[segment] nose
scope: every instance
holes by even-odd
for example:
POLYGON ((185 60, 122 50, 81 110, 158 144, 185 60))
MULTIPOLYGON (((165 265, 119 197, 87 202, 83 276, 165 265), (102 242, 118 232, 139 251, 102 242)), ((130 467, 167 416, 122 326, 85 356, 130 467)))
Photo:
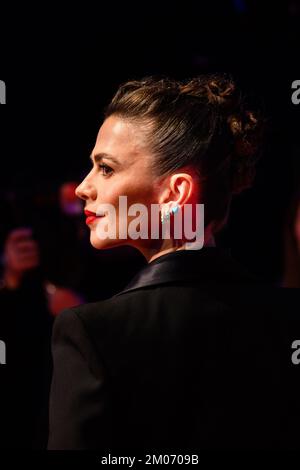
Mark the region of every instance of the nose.
POLYGON ((85 179, 78 185, 75 191, 76 196, 81 199, 85 201, 89 200, 90 199, 94 200, 97 198, 97 194, 96 189, 89 178, 88 174, 85 179))

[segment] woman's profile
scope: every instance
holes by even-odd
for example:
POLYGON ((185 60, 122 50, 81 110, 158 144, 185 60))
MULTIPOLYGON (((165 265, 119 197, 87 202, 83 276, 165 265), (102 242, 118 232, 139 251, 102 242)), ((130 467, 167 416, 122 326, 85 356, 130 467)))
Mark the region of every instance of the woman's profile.
POLYGON ((257 314, 255 290, 258 282, 224 250, 216 246, 215 236, 227 222, 232 197, 252 185, 255 173, 255 164, 260 153, 263 122, 259 115, 248 109, 240 92, 230 76, 214 74, 201 76, 185 81, 151 77, 122 84, 108 106, 91 155, 92 168, 75 192, 84 202, 91 244, 99 250, 130 244, 143 254, 147 263, 123 290, 108 300, 82 305, 64 311, 56 318, 53 335, 54 370, 51 391, 49 449, 188 449, 256 447, 273 444, 269 431, 275 427, 272 401, 263 385, 273 380, 262 356, 268 348, 263 339, 265 324, 257 314), (175 238, 175 219, 181 227, 190 221, 195 229, 196 205, 201 203, 204 208, 202 247, 195 249, 184 230, 175 238), (139 236, 142 218, 136 222, 136 209, 146 207, 148 228, 143 237, 139 236), (120 197, 126 197, 127 211, 120 211, 120 197), (105 232, 112 220, 116 230, 105 232), (111 209, 114 214, 113 220, 108 214, 111 209))

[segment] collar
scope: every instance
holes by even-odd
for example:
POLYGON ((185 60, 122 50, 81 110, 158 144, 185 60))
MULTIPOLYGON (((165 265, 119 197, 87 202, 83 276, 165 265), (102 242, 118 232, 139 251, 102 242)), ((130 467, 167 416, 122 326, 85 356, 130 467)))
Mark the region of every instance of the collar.
POLYGON ((229 283, 236 284, 252 284, 257 282, 251 275, 232 258, 228 250, 223 249, 216 247, 204 247, 199 250, 180 250, 162 255, 149 263, 137 273, 127 286, 120 292, 116 296, 135 290, 151 286, 159 285, 176 282, 198 282, 202 284, 229 283))

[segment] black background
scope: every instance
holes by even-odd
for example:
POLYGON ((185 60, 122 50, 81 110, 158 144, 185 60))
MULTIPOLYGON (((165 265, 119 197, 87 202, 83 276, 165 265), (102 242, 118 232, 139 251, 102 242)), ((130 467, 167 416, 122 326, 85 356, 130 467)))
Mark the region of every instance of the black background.
MULTIPOLYGON (((81 178, 89 167, 88 156, 92 148, 102 117, 103 106, 108 102, 120 83, 131 78, 140 78, 146 75, 166 75, 178 78, 187 78, 203 72, 223 71, 232 73, 252 101, 263 109, 268 121, 268 128, 263 157, 260 162, 254 187, 239 196, 234 202, 229 225, 221 237, 224 244, 231 248, 233 254, 258 275, 279 283, 282 272, 283 227, 289 202, 294 190, 299 183, 299 148, 298 135, 299 109, 291 103, 291 82, 298 78, 297 29, 299 18, 296 2, 286 4, 252 1, 203 1, 199 2, 186 2, 182 5, 164 3, 105 5, 92 9, 74 6, 66 11, 57 9, 18 7, 16 12, 5 14, 7 28, 2 29, 0 62, 1 78, 7 82, 7 106, 1 106, 1 192, 6 199, 11 191, 17 192, 17 198, 25 213, 33 211, 31 203, 34 195, 46 189, 48 194, 55 192, 62 181, 81 178)), ((7 220, 3 217, 2 229, 5 233, 7 220)))
POLYGON ((231 72, 253 103, 263 108, 268 121, 268 127, 263 155, 259 163, 254 187, 237 197, 233 204, 229 224, 220 238, 220 242, 229 247, 234 255, 254 273, 276 284, 280 283, 283 271, 283 231, 290 200, 296 188, 300 186, 300 155, 299 132, 300 105, 296 106, 291 103, 291 82, 300 78, 299 61, 299 7, 296 1, 288 2, 211 0, 194 2, 147 2, 114 4, 100 3, 95 8, 85 4, 73 5, 67 8, 41 5, 31 6, 26 4, 8 9, 1 5, 0 56, 0 79, 5 81, 7 89, 7 104, 0 107, 0 243, 9 229, 18 223, 29 224, 36 215, 36 202, 42 195, 51 200, 62 182, 71 179, 80 180, 90 167, 89 157, 102 119, 102 111, 120 83, 128 79, 159 74, 179 78, 188 78, 203 72, 231 72), (16 220, 5 208, 12 202, 18 207, 16 220))

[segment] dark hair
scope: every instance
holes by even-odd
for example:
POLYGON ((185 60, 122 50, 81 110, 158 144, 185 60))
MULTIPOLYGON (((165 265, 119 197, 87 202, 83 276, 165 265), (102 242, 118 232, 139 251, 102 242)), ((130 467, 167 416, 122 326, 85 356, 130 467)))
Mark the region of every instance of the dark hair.
POLYGON ((251 186, 255 173, 254 167, 261 147, 262 121, 255 113, 245 109, 244 100, 231 77, 224 74, 200 75, 188 81, 178 81, 166 78, 148 77, 138 81, 130 81, 121 85, 105 112, 105 118, 116 115, 137 123, 146 124, 145 129, 148 144, 155 157, 153 168, 158 176, 171 174, 178 169, 188 166, 194 168, 202 185, 202 201, 205 205, 205 225, 214 220, 214 230, 217 231, 223 224, 226 217, 232 196, 251 186))

